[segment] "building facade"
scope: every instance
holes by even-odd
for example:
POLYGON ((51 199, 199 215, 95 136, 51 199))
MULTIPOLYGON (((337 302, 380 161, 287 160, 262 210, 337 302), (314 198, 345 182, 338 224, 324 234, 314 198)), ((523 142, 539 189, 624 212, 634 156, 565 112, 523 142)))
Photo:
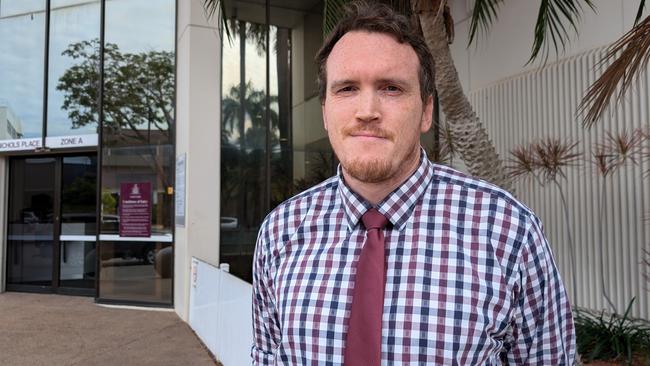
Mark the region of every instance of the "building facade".
POLYGON ((1 41, 0 74, 0 152, 2 156, 3 206, 2 287, 7 290, 92 295, 99 302, 172 306, 173 302, 172 261, 155 260, 166 252, 173 258, 173 225, 176 1, 101 1, 75 0, 21 1, 3 0, 0 4, 0 36, 1 41), (128 188, 136 194, 130 200, 124 193, 128 188))

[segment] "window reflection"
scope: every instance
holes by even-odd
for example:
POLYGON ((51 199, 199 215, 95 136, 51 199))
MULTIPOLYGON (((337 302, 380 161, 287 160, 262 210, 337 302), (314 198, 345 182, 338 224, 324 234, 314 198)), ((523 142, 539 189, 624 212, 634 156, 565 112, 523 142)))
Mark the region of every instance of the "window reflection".
POLYGON ((7 266, 7 284, 50 286, 52 279, 52 265, 54 230, 54 204, 55 194, 53 184, 55 173, 56 158, 16 158, 10 160, 10 186, 17 188, 10 191, 7 218, 7 266))
POLYGON ((96 185, 97 161, 95 155, 84 155, 80 156, 71 156, 63 157, 62 172, 61 213, 61 235, 96 235, 96 185))
POLYGON ((47 136, 63 136, 93 134, 97 134, 99 78, 99 62, 100 0, 89 1, 73 6, 75 2, 56 0, 51 2, 49 58, 48 73, 48 109, 47 136))
POLYGON ((0 17, 6 17, 18 15, 23 15, 32 13, 41 12, 45 11, 46 5, 46 0, 2 0, 0 3, 0 17))
MULTIPOLYGON (((174 82, 175 0, 114 0, 106 3, 104 58, 104 85, 102 139, 101 233, 107 239, 100 242, 99 250, 102 266, 100 272, 100 298, 163 303, 171 303, 172 259, 173 244, 153 241, 161 233, 171 237, 173 221, 173 184, 174 154, 173 143, 175 80, 174 82), (107 235, 120 234, 120 194, 123 183, 141 183, 151 184, 151 237, 140 240, 124 237, 117 241, 107 235)), ((87 50, 94 49, 97 40, 92 40, 83 46, 87 50)))
POLYGON ((160 303, 171 303, 172 295, 172 281, 173 275, 172 268, 172 247, 170 243, 148 242, 139 242, 123 241, 115 242, 103 241, 101 245, 99 297, 103 299, 137 301, 160 303))
POLYGON ((153 145, 147 146, 103 148, 101 207, 101 234, 119 234, 119 199, 121 183, 144 182, 151 183, 152 191, 152 211, 151 215, 152 235, 167 234, 172 233, 173 196, 166 188, 173 186, 173 165, 170 157, 173 156, 173 145, 153 145))
MULTIPOLYGON (((320 113, 320 104, 315 94, 305 97, 301 94, 292 98, 292 73, 301 81, 310 77, 315 81, 315 75, 301 75, 292 69, 291 56, 295 53, 305 56, 297 62, 312 62, 314 54, 305 54, 305 43, 321 42, 317 39, 308 39, 321 31, 305 30, 307 23, 297 30, 275 26, 270 27, 270 49, 266 52, 266 26, 242 21, 232 21, 234 41, 223 43, 222 115, 221 208, 220 262, 230 263, 230 272, 247 281, 251 281, 252 257, 260 224, 269 211, 291 196, 314 185, 331 176, 334 172, 335 160, 322 124, 320 113), (293 43, 294 33, 302 44, 297 46, 293 43), (266 71, 270 82, 266 91, 266 71), (270 64, 267 70, 266 63, 267 56, 270 64)), ((306 65, 297 65, 296 70, 307 70, 306 65)), ((309 26, 319 27, 320 22, 309 22, 309 26)))
MULTIPOLYGON (((258 228, 267 211, 266 192, 267 188, 266 169, 267 110, 266 105, 266 25, 237 21, 233 23, 233 43, 223 43, 223 59, 237 59, 239 64, 239 74, 234 74, 230 70, 223 72, 222 124, 221 209, 221 262, 230 263, 231 273, 250 281, 250 261, 258 228)), ((271 113, 268 117, 271 121, 272 128, 278 125, 278 113, 271 113)))
POLYGON ((2 0, 0 6, 0 61, 0 140, 9 140, 27 138, 37 138, 42 136, 44 59, 45 39, 45 0, 2 0))
POLYGON ((59 286, 73 288, 87 288, 91 289, 95 288, 96 264, 96 243, 85 241, 64 241, 60 243, 60 279, 59 286))

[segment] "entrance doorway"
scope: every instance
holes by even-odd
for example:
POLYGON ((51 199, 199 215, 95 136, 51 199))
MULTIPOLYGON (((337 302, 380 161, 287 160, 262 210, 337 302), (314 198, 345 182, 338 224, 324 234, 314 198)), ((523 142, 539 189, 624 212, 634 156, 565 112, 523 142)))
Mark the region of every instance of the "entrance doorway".
POLYGON ((7 218, 7 289, 17 291, 64 293, 91 296, 96 296, 96 203, 97 163, 96 154, 77 154, 73 155, 38 157, 10 157, 9 184, 9 202, 7 218))

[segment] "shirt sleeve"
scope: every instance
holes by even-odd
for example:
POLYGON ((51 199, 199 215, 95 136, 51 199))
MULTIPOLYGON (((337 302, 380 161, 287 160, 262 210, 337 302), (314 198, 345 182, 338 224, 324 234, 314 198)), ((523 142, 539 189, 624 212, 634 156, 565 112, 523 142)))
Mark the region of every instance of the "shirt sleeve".
POLYGON ((527 234, 527 241, 522 249, 521 264, 519 273, 520 283, 517 307, 512 332, 512 339, 507 357, 509 365, 573 365, 575 360, 575 333, 571 309, 563 283, 553 259, 549 245, 543 234, 540 223, 534 217, 527 234))
POLYGON ((253 261, 253 281, 252 285, 253 291, 253 297, 252 301, 253 307, 253 344, 251 354, 253 365, 275 365, 275 353, 280 341, 280 329, 275 304, 273 279, 269 275, 270 242, 268 231, 268 223, 265 222, 259 232, 253 261))

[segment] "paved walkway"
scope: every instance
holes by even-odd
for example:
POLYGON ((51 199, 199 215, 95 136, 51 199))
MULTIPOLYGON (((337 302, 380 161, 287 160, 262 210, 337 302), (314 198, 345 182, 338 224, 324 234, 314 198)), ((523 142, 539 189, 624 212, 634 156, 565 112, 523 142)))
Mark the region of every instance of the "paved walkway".
POLYGON ((123 365, 216 365, 209 353, 189 327, 172 311, 161 311, 109 308, 97 305, 90 298, 54 295, 15 293, 0 293, 0 365, 123 365))

